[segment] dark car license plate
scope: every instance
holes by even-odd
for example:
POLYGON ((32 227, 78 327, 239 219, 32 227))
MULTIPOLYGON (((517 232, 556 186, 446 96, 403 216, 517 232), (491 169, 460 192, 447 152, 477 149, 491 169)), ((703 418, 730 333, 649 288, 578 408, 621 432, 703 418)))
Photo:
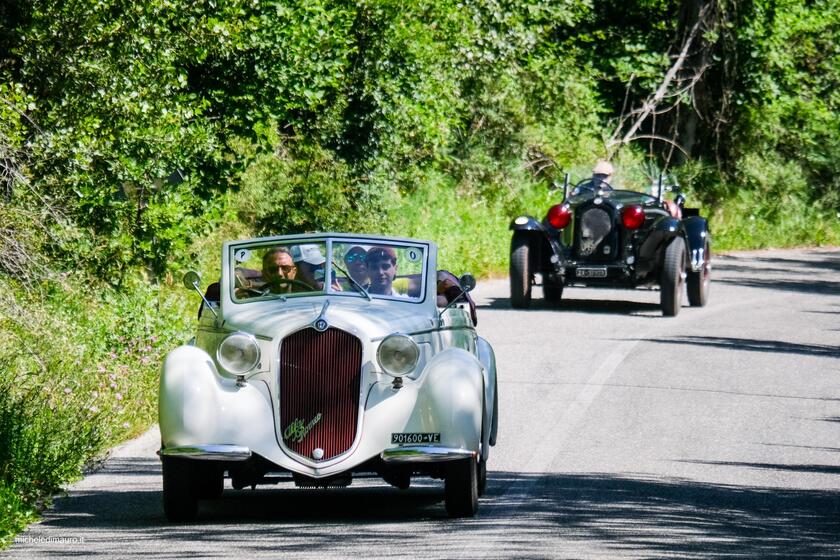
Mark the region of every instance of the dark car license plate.
POLYGON ((606 267, 578 267, 576 270, 576 276, 580 278, 605 278, 607 275, 607 271, 606 267))
POLYGON ((415 444, 440 443, 440 433, 392 433, 391 444, 415 444))

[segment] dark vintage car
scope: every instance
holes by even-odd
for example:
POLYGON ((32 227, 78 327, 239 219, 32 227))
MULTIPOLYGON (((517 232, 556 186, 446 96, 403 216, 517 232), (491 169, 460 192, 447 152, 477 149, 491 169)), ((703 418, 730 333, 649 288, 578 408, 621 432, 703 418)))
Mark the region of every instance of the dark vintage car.
POLYGON ((711 237, 707 220, 696 209, 684 207, 685 197, 679 194, 673 203, 663 199, 664 191, 676 189, 664 186, 660 178, 655 195, 613 188, 604 181, 594 178, 581 181, 569 194, 567 176, 562 202, 551 207, 542 221, 527 215, 515 218, 509 228, 513 230, 510 260, 511 303, 514 308, 526 308, 531 304, 532 287, 541 283, 545 300, 559 303, 565 286, 628 288, 659 285, 663 316, 676 316, 680 310, 685 284, 690 306, 703 306, 707 302, 711 277, 710 247, 711 237))

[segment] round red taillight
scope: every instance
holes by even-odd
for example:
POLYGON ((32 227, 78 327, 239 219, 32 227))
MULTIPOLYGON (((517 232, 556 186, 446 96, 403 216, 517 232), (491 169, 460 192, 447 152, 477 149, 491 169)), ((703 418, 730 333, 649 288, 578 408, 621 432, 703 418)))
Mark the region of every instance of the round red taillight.
POLYGON ((625 206, 621 212, 621 219, 624 227, 631 230, 640 228, 644 224, 645 218, 645 214, 643 209, 640 205, 625 206))
POLYGON ((552 206, 547 213, 547 220, 551 226, 557 229, 563 229, 571 222, 571 209, 566 205, 561 204, 561 205, 552 206))

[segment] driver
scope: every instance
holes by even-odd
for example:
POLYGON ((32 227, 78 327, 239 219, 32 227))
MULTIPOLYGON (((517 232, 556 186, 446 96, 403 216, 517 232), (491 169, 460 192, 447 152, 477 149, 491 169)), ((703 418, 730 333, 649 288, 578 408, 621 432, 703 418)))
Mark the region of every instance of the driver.
POLYGON ((262 261, 262 277, 265 282, 264 288, 270 293, 289 293, 292 288, 292 283, 285 280, 294 280, 297 274, 297 270, 293 262, 292 257, 287 247, 278 246, 272 248, 264 254, 262 261))
POLYGON ((611 188, 610 185, 614 171, 613 165, 607 161, 599 160, 593 168, 592 173, 592 181, 599 185, 603 189, 605 183, 607 188, 611 188))
POLYGON ((612 164, 604 160, 599 160, 593 168, 591 178, 583 181, 576 186, 572 192, 572 196, 580 195, 584 189, 590 191, 605 190, 613 190, 611 184, 612 179, 614 172, 614 168, 612 164))

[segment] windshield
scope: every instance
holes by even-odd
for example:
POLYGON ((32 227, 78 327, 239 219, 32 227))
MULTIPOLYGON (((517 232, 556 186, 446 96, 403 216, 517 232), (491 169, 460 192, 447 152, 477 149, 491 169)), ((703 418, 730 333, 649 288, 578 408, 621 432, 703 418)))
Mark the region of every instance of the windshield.
POLYGON ((423 299, 427 254, 426 247, 422 245, 373 239, 340 240, 336 239, 309 240, 249 243, 231 246, 232 282, 233 299, 238 302, 262 299, 286 298, 330 294, 356 297, 393 299, 408 301, 419 301, 423 299))

